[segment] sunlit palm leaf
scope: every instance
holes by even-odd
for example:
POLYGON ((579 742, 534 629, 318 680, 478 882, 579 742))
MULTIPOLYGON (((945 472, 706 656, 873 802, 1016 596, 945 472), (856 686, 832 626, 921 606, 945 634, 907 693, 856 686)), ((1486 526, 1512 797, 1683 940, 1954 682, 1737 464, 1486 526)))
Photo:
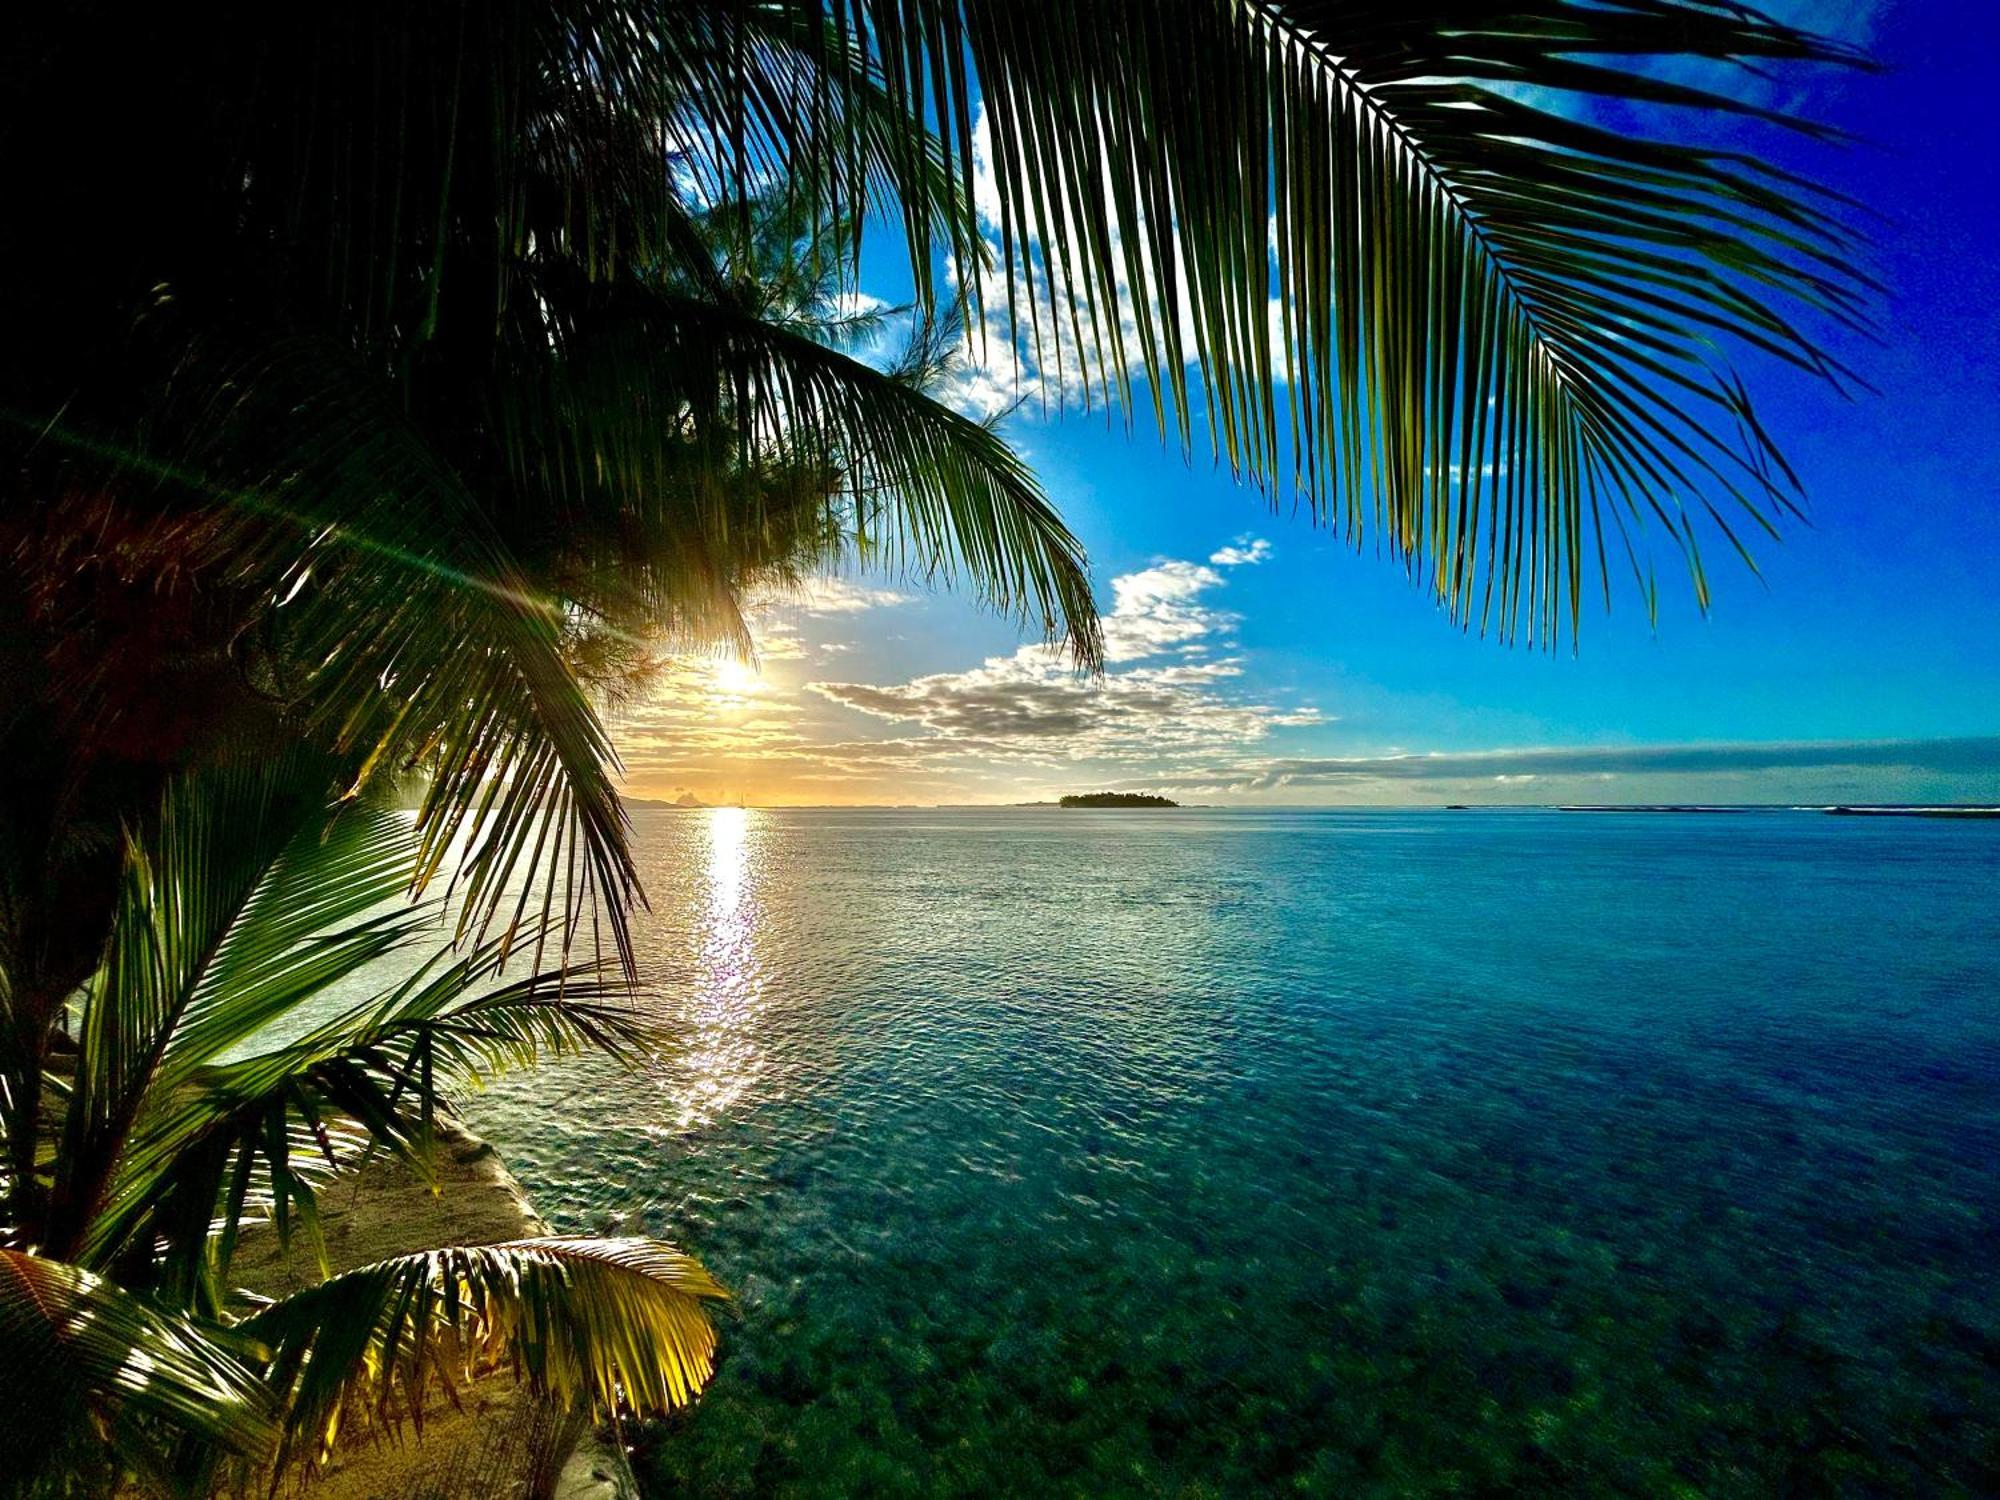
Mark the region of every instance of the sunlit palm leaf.
POLYGON ((83 996, 78 1057, 68 1088, 62 1150, 53 1154, 53 1212, 40 1237, 50 1249, 102 1270, 161 1235, 175 1248, 159 1266, 166 1283, 186 1291, 196 1284, 212 1222, 222 1235, 207 1251, 210 1277, 222 1271, 241 1216, 267 1206, 284 1230, 295 1213, 311 1231, 315 1184, 339 1159, 333 1143, 352 1119, 384 1145, 414 1151, 425 1137, 442 1090, 547 1056, 600 1048, 621 1056, 640 1045, 638 1027, 601 985, 570 973, 500 982, 507 946, 501 938, 457 952, 445 946, 437 912, 402 900, 418 840, 408 816, 357 803, 326 810, 327 761, 295 755, 185 777, 171 784, 153 834, 128 839, 125 879, 106 963, 83 996), (376 977, 361 1002, 327 1003, 429 930, 431 958, 376 977))
POLYGON ((651 1034, 632 1012, 624 986, 600 984, 568 975, 539 975, 499 985, 497 944, 466 956, 438 955, 408 980, 333 1017, 299 1039, 271 1050, 193 1071, 139 1124, 129 1156, 134 1180, 144 1180, 146 1166, 163 1167, 203 1141, 234 1136, 258 1151, 270 1116, 300 1109, 319 1115, 340 1111, 361 1122, 379 1144, 402 1148, 419 1146, 446 1091, 480 1085, 510 1070, 589 1051, 628 1061, 642 1054, 651 1034))
POLYGON ((0 1370, 6 1371, 6 1417, 0 1424, 0 1490, 31 1477, 77 1417, 89 1413, 127 1461, 144 1467, 156 1461, 155 1450, 185 1434, 228 1451, 254 1455, 268 1451, 278 1434, 276 1402, 254 1366, 254 1350, 222 1331, 163 1310, 78 1267, 0 1248, 0 1370))
POLYGON ((151 837, 127 836, 124 871, 104 965, 87 988, 53 1180, 51 1216, 41 1238, 55 1253, 73 1254, 95 1213, 130 1130, 172 1054, 210 1056, 297 1003, 331 978, 364 966, 391 949, 407 933, 410 916, 363 918, 362 913, 397 892, 408 870, 409 837, 394 821, 365 810, 329 824, 324 804, 332 764, 319 756, 289 754, 182 778, 169 785, 151 837))
MULTIPOLYGON (((189 990, 188 999, 161 1052, 162 1069, 172 1075, 220 1057, 429 930, 434 933, 441 917, 434 907, 402 900, 418 841, 408 814, 366 804, 349 804, 330 817, 310 816, 263 870, 189 990)), ((243 828, 228 824, 220 832, 240 840, 243 828)))
POLYGON ((387 1148, 427 1174, 437 1109, 457 1090, 537 1062, 594 1050, 617 1058, 638 1055, 649 1038, 627 1007, 623 986, 602 986, 564 976, 538 976, 482 992, 498 970, 494 944, 472 958, 438 958, 407 983, 351 1009, 283 1048, 194 1071, 159 1093, 138 1122, 84 1251, 100 1259, 127 1242, 150 1217, 170 1213, 176 1201, 189 1201, 218 1216, 205 1266, 177 1266, 182 1276, 206 1276, 209 1296, 220 1296, 236 1234, 246 1214, 268 1213, 285 1239, 297 1222, 316 1243, 316 1190, 331 1168, 354 1165, 355 1154, 334 1148, 343 1121, 358 1126, 370 1148, 387 1148))
POLYGON ((603 1412, 664 1413, 692 1401, 712 1374, 716 1336, 704 1305, 727 1295, 697 1262, 658 1241, 545 1238, 431 1251, 360 1268, 293 1295, 248 1319, 240 1329, 273 1351, 269 1379, 288 1398, 287 1443, 326 1443, 349 1412, 399 1417, 419 1413, 432 1380, 458 1380, 504 1364, 562 1404, 581 1402, 603 1412))

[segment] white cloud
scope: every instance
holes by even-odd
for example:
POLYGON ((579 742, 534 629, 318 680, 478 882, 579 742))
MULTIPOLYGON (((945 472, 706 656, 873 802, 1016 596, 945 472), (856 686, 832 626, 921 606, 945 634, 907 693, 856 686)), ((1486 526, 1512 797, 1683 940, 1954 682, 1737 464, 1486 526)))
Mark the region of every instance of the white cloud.
POLYGON ((1204 561, 1161 559, 1112 579, 1105 628, 1108 662, 1102 677, 1080 677, 1060 651, 1037 643, 969 667, 883 683, 800 679, 855 644, 817 639, 812 624, 906 603, 905 595, 837 580, 759 602, 750 617, 765 673, 760 678, 701 659, 674 664, 651 698, 622 716, 617 737, 636 791, 689 786, 708 798, 743 795, 781 800, 960 800, 1031 796, 1082 781, 1130 784, 1238 764, 1276 731, 1323 722, 1311 704, 1268 701, 1245 689, 1246 663, 1233 638, 1240 617, 1215 602, 1231 571, 1269 556, 1268 542, 1242 535, 1204 561), (885 738, 856 734, 856 712, 878 722, 885 738))
POLYGON ((1209 564, 1220 567, 1231 567, 1260 564, 1272 556, 1272 546, 1267 539, 1245 535, 1236 538, 1234 542, 1217 550, 1209 558, 1209 564))
POLYGON ((756 658, 761 662, 819 659, 849 649, 849 644, 810 640, 801 626, 808 621, 843 616, 910 603, 912 596, 894 590, 868 586, 836 577, 811 577, 790 588, 769 588, 748 601, 745 611, 756 658))
POLYGON ((1979 797, 2000 786, 2000 736, 1973 736, 1954 739, 1574 746, 1411 753, 1398 751, 1341 757, 1249 760, 1211 765, 1200 773, 1203 788, 1236 793, 1281 792, 1307 789, 1392 790, 1383 800, 1402 800, 1410 787, 1463 788, 1485 783, 1503 785, 1553 781, 1628 782, 1667 778, 1721 780, 1776 775, 1795 777, 1845 773, 1923 774, 1985 783, 1979 797))
POLYGON ((790 610, 805 615, 824 615, 845 614, 909 603, 912 596, 890 589, 871 587, 836 577, 809 577, 794 587, 769 590, 753 602, 753 608, 762 611, 790 610))
MULTIPOLYGON (((1007 262, 999 238, 1002 199, 993 162, 990 125, 983 101, 975 111, 972 136, 975 207, 984 228, 989 265, 977 273, 983 322, 970 332, 965 357, 941 394, 952 404, 981 420, 1001 415, 1028 401, 1054 411, 1095 401, 1115 385, 1115 374, 1099 353, 1100 346, 1121 349, 1125 366, 1137 377, 1148 365, 1133 310, 1135 287, 1125 269, 1123 236, 1112 229, 1116 309, 1100 300, 1093 313, 1089 303, 1104 290, 1080 252, 1085 237, 1077 224, 1028 256, 1017 228, 1013 273, 1024 294, 1014 303, 1021 326, 1010 326, 1007 262), (1049 258, 1059 241, 1072 247, 1067 261, 1049 258), (1111 325, 1093 327, 1093 317, 1111 325), (1031 276, 1034 294, 1025 296, 1031 276)), ((1179 335, 1192 367, 1197 331, 1188 298, 1181 298, 1179 335)), ((1150 244, 1141 248, 1141 290, 1156 284, 1154 249, 1150 244)), ((1097 186, 1097 195, 1108 200, 1113 188, 1108 174, 1097 186)), ((1065 206, 1071 197, 1058 183, 1050 196, 1065 206)), ((1184 288, 1190 281, 1183 266, 1175 281, 1184 288)), ((1180 256, 1178 237, 1173 237, 1169 254, 1180 256)))
MULTIPOLYGON (((930 674, 900 683, 815 682, 809 688, 825 699, 887 721, 918 725, 933 738, 906 740, 901 755, 931 757, 974 745, 984 759, 1023 760, 1055 765, 1088 760, 1159 768, 1262 740, 1274 727, 1321 723, 1317 708, 1262 703, 1225 691, 1244 671, 1241 657, 1188 658, 1228 644, 1238 617, 1205 601, 1225 580, 1213 565, 1170 559, 1112 579, 1113 607, 1104 622, 1108 671, 1096 681, 1073 673, 1059 651, 1029 645, 968 670, 930 674), (1163 664, 1139 665, 1163 656, 1178 657, 1163 664)), ((1268 544, 1246 537, 1236 544, 1245 559, 1268 555, 1268 544)))
POLYGON ((1057 652, 1031 645, 966 671, 931 674, 894 685, 818 681, 810 689, 827 699, 881 719, 921 726, 932 738, 906 742, 924 756, 965 751, 987 762, 1007 760, 1059 764, 1086 761, 1116 763, 1127 768, 1164 768, 1194 755, 1209 756, 1263 739, 1274 725, 1319 722, 1317 709, 1285 709, 1221 694, 1217 685, 1242 671, 1234 662, 1113 672, 1096 681, 1073 674, 1057 652))
POLYGON ((1218 636, 1238 623, 1236 616, 1201 602, 1199 596, 1223 584, 1222 576, 1209 566, 1183 561, 1165 561, 1143 570, 1112 579, 1115 606, 1104 622, 1105 656, 1112 663, 1143 659, 1218 636))
POLYGON ((755 658, 761 662, 804 659, 809 653, 809 647, 792 621, 754 613, 749 618, 755 658))

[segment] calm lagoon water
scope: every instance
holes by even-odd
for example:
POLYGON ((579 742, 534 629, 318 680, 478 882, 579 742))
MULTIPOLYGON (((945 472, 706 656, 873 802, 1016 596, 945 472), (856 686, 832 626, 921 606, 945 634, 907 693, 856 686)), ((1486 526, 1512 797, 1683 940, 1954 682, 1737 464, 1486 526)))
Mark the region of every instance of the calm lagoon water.
POLYGON ((560 1228, 645 1230, 700 1253, 737 1292, 719 1377, 695 1413, 652 1434, 640 1462, 654 1495, 1945 1494, 2000 1490, 2000 825, 1765 814, 1721 817, 1468 813, 638 812, 651 915, 637 927, 641 959, 680 1051, 645 1075, 584 1063, 513 1079, 475 1113, 560 1228))

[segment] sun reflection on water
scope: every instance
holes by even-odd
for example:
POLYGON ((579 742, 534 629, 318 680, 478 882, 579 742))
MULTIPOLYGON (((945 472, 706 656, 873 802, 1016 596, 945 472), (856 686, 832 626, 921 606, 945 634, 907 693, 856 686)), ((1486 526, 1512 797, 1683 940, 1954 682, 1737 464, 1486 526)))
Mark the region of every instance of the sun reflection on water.
POLYGON ((682 1000, 686 1026, 685 1050, 674 1060, 673 1127, 677 1132, 697 1129, 719 1120, 750 1089, 765 1066, 757 1026, 763 1003, 764 975, 758 941, 761 910, 757 861, 761 835, 758 815, 742 808, 713 808, 702 814, 706 821, 705 865, 699 885, 700 901, 695 929, 692 986, 682 1000))

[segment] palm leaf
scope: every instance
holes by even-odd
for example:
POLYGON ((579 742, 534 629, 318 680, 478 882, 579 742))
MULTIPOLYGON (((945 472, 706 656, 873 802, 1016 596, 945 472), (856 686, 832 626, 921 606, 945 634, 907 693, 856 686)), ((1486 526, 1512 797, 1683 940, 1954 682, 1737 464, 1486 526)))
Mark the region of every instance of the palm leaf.
POLYGON ((267 1214, 285 1239, 296 1223, 315 1236, 317 1187, 332 1172, 356 1161, 355 1146, 389 1149, 426 1172, 437 1110, 454 1089, 479 1086, 503 1072, 590 1050, 623 1059, 641 1054, 651 1034, 633 1017, 626 988, 568 974, 539 974, 501 984, 502 945, 496 940, 463 954, 441 947, 404 978, 312 1026, 293 1041, 224 1061, 181 1064, 164 1070, 139 1112, 79 1250, 90 1263, 107 1263, 152 1227, 170 1242, 163 1275, 210 1306, 219 1306, 236 1237, 247 1216, 267 1214))
POLYGON ((313 336, 233 342, 204 333, 181 356, 182 401, 201 418, 160 420, 185 432, 186 464, 206 474, 240 519, 217 543, 232 573, 269 591, 281 659, 304 664, 293 691, 312 734, 361 759, 355 793, 382 772, 428 771, 431 779, 419 820, 424 840, 411 879, 421 889, 459 845, 466 879, 460 932, 494 921, 530 874, 544 881, 546 898, 576 921, 598 896, 618 953, 628 956, 624 923, 635 883, 613 780, 616 752, 563 657, 564 608, 523 576, 487 515, 443 453, 353 355, 313 336))
POLYGON ((1125 400, 1143 375, 1156 421, 1190 442, 1201 427, 1239 476, 1303 501, 1360 546, 1372 535, 1461 621, 1546 640, 1576 628, 1587 570, 1604 574, 1605 542, 1658 524, 1687 559, 1706 603, 1695 518, 1734 542, 1743 524, 1770 531, 1801 499, 1732 366, 1745 353, 1774 357, 1838 382, 1845 376, 1815 331, 1863 324, 1870 289, 1840 203, 1741 149, 1688 140, 1696 111, 1728 111, 1747 126, 1799 124, 1710 84, 1678 81, 1696 66, 1859 62, 1854 52, 1723 0, 1506 0, 1469 5, 1414 5, 1395 0, 1101 0, 1049 9, 988 0, 798 6, 866 38, 896 109, 935 124, 971 186, 969 107, 976 87, 989 127, 1002 259, 995 291, 1047 381, 1125 400), (1637 106, 1630 129, 1596 123, 1605 105, 1637 106))
POLYGON ((314 1181, 336 1163, 333 1142, 351 1118, 387 1147, 417 1150, 443 1089, 548 1055, 600 1048, 623 1056, 641 1045, 638 1027, 602 985, 569 972, 501 982, 507 939, 453 952, 438 929, 440 911, 402 899, 419 840, 408 816, 353 802, 329 814, 323 805, 328 762, 299 754, 180 778, 170 785, 153 834, 128 837, 125 877, 106 963, 83 995, 76 1067, 68 1083, 62 1147, 51 1159, 53 1211, 37 1235, 64 1256, 103 1269, 164 1234, 170 1250, 158 1269, 169 1285, 190 1291, 219 1215, 220 1254, 206 1257, 217 1274, 243 1213, 268 1206, 284 1227, 293 1211, 311 1225, 314 1181), (364 982, 391 956, 408 955, 428 927, 434 950, 328 1014, 327 995, 364 982))
POLYGON ((31 1479, 47 1460, 62 1455, 61 1439, 79 1417, 89 1414, 126 1463, 143 1468, 159 1466, 163 1450, 181 1435, 243 1455, 267 1453, 279 1432, 275 1402, 253 1363, 255 1350, 236 1337, 164 1310, 78 1267, 14 1250, 0 1249, 0 1367, 8 1372, 8 1415, 0 1427, 0 1476, 9 1483, 31 1479))
MULTIPOLYGON (((935 399, 898 371, 882 371, 803 332, 731 305, 636 285, 605 290, 551 275, 542 280, 539 304, 550 309, 550 335, 564 363, 553 385, 556 413, 515 440, 535 458, 547 490, 576 475, 621 495, 674 494, 674 479, 694 480, 691 511, 647 529, 725 524, 700 500, 702 485, 737 465, 796 466, 830 511, 822 535, 830 553, 851 552, 869 564, 947 580, 963 575, 986 602, 1069 644, 1080 662, 1093 666, 1101 656, 1101 638, 1081 544, 1062 522, 1023 461, 995 433, 935 399), (719 434, 731 448, 694 465, 669 446, 682 435, 719 434)), ((761 525, 754 496, 746 514, 740 488, 730 494, 729 525, 761 525)))
POLYGON ((691 1402, 712 1374, 716 1337, 704 1305, 727 1295, 698 1263, 658 1240, 545 1238, 437 1250, 392 1259, 339 1275, 255 1314, 240 1329, 272 1351, 268 1379, 287 1399, 286 1445, 328 1443, 350 1412, 391 1418, 420 1415, 430 1381, 459 1381, 504 1364, 561 1405, 583 1404, 603 1413, 661 1414, 691 1402))
POLYGON ((145 841, 128 831, 122 880, 104 964, 85 991, 76 1061, 62 1123, 62 1149, 55 1157, 49 1222, 40 1227, 45 1245, 66 1258, 82 1240, 131 1128, 172 1052, 209 1054, 299 1001, 328 977, 366 965, 393 947, 405 931, 391 919, 353 920, 397 890, 407 868, 406 840, 394 825, 369 812, 328 825, 323 803, 331 763, 296 753, 180 778, 168 786, 155 828, 145 841), (235 1005, 220 1003, 218 990, 233 990, 235 1005))

